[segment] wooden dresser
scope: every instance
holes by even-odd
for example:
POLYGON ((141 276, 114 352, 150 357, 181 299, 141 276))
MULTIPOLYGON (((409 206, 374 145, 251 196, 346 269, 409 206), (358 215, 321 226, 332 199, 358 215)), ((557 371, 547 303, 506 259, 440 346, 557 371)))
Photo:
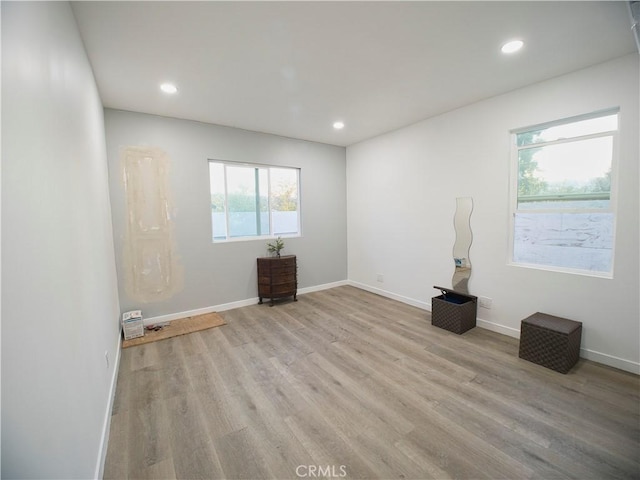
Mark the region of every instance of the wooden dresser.
POLYGON ((263 298, 269 298, 271 307, 274 303, 274 299, 293 296, 294 301, 297 301, 297 264, 295 255, 288 255, 279 257, 261 257, 257 259, 258 277, 259 303, 263 303, 263 298))

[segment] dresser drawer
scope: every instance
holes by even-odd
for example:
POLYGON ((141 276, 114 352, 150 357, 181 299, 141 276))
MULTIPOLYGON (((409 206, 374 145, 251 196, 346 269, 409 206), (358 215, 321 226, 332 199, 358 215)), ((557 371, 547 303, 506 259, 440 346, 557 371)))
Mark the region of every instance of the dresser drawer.
POLYGON ((296 282, 287 282, 289 283, 274 284, 271 288, 271 295, 276 298, 283 296, 289 296, 293 295, 296 291, 296 282))
POLYGON ((261 261, 263 259, 258 259, 258 265, 259 271, 266 272, 274 272, 284 270, 291 271, 295 271, 296 267, 296 257, 291 258, 289 257, 273 258, 269 257, 261 261))
POLYGON ((272 276, 291 275, 295 275, 297 270, 295 265, 291 266, 281 267, 272 267, 269 273, 272 276))

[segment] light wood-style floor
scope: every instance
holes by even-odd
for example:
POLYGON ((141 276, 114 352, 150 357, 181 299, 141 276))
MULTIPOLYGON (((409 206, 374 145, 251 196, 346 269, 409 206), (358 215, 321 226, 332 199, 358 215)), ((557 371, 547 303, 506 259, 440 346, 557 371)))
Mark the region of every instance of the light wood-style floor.
POLYGON ((478 328, 459 336, 430 325, 429 313, 352 287, 341 287, 299 296, 299 301, 246 307, 221 313, 228 325, 122 351, 104 478, 209 479, 219 478, 274 479, 318 478, 415 479, 431 478, 494 479, 605 479, 640 478, 640 377, 581 359, 567 376, 518 358, 518 340, 478 328))

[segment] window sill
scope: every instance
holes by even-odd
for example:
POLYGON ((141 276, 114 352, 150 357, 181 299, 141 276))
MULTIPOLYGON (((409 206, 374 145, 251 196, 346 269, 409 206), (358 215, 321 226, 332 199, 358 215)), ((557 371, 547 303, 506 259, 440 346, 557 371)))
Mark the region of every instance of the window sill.
POLYGON ((511 262, 507 262, 507 266, 521 268, 539 270, 549 272, 560 273, 583 276, 611 280, 613 279, 613 272, 599 272, 561 267, 556 267, 544 265, 528 264, 511 262))

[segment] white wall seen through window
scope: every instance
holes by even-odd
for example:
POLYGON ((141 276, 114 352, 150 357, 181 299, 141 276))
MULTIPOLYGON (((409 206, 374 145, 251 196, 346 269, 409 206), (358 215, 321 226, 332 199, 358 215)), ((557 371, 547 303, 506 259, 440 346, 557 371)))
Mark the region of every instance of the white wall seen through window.
POLYGON ((299 169, 295 168, 225 162, 209 160, 210 180, 212 233, 213 241, 225 241, 244 238, 282 236, 298 236, 300 232, 299 169))
POLYGON ((618 111, 609 111, 520 130, 513 132, 512 203, 512 264, 612 277, 615 221, 614 189, 613 184, 618 122, 618 111))

